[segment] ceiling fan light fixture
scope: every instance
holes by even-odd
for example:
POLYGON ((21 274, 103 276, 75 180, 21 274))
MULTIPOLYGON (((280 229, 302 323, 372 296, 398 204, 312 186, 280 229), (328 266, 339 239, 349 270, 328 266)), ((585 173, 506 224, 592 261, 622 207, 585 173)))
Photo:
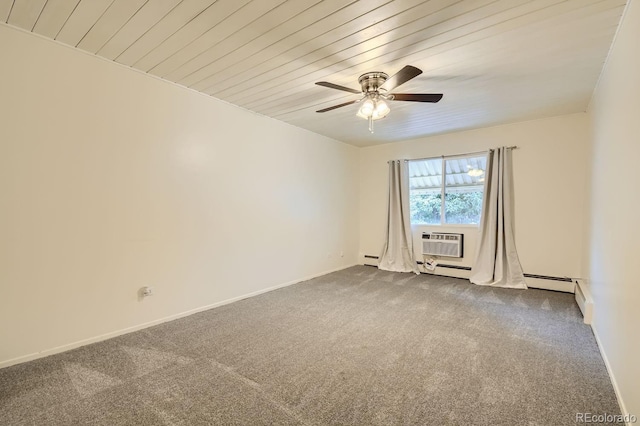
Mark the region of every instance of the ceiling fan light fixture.
POLYGON ((357 115, 365 119, 367 119, 372 115, 376 108, 376 105, 375 100, 368 96, 359 109, 357 115))
POLYGON ((362 113, 361 109, 359 109, 356 115, 361 118, 368 120, 369 118, 369 117, 362 113))
MULTIPOLYGON (((390 109, 385 101, 381 99, 377 103, 376 107, 373 114, 375 116, 379 119, 380 118, 384 118, 390 111, 390 109)), ((376 119, 375 117, 373 118, 376 119)))
POLYGON ((366 100, 362 104, 358 111, 357 116, 367 120, 371 119, 376 120, 383 118, 390 112, 390 110, 386 102, 382 99, 377 99, 372 96, 367 96, 366 100))
POLYGON ((390 111, 390 109, 385 101, 380 96, 378 93, 366 93, 364 101, 358 111, 357 116, 369 121, 369 130, 372 134, 374 131, 373 121, 386 117, 390 111))

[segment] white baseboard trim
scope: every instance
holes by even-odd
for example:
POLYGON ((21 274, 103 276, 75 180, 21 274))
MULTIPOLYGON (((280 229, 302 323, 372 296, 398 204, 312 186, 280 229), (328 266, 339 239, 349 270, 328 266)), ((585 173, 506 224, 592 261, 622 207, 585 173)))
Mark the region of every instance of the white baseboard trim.
POLYGON ((90 344, 102 341, 170 321, 221 306, 252 297, 275 290, 312 279, 317 277, 349 268, 357 265, 357 263, 322 272, 291 281, 221 301, 158 319, 122 329, 78 341, 26 355, 3 361, 0 361, 0 369, 56 354, 90 344))
MULTIPOLYGON (((599 336, 596 329, 592 323, 590 325, 596 341, 598 347, 601 355, 605 364, 608 374, 611 380, 618 403, 622 414, 626 418, 631 415, 626 408, 615 377, 606 354, 601 343, 599 336)), ((627 426, 631 426, 631 423, 627 422, 626 423, 627 426)))

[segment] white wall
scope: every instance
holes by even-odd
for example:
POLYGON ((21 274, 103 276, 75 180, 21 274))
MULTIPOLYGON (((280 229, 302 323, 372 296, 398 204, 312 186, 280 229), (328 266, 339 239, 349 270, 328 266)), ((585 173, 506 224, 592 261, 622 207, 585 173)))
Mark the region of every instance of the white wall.
MULTIPOLYGON (((525 273, 561 277, 579 277, 581 269, 581 249, 583 230, 583 212, 586 200, 586 173, 588 157, 584 148, 587 143, 588 131, 586 114, 581 113, 546 119, 442 135, 360 149, 360 254, 378 254, 382 248, 386 210, 387 161, 391 159, 410 159, 473 152, 501 146, 517 145, 519 149, 513 151, 515 196, 516 244, 525 273)), ((413 227, 416 237, 424 230, 442 230, 446 232, 460 232, 465 234, 465 257, 456 264, 463 266, 471 266, 474 259, 477 236, 477 227, 413 227)), ((563 289, 572 289, 571 284, 527 279, 529 285, 563 289)), ((461 273, 452 269, 443 269, 436 272, 448 275, 468 276, 468 272, 461 273)), ((455 264, 456 259, 447 259, 441 263, 455 264)), ((420 246, 416 244, 416 252, 420 259, 420 246)))
POLYGON ((593 158, 591 166, 592 174, 589 264, 590 285, 594 300, 594 318, 593 327, 616 383, 620 398, 629 413, 640 416, 640 364, 638 360, 640 349, 639 327, 640 323, 640 283, 637 257, 640 252, 640 176, 639 171, 640 143, 640 57, 637 44, 640 39, 640 1, 633 0, 629 4, 600 81, 589 108, 591 121, 593 158))
POLYGON ((35 357, 37 353, 103 335, 357 263, 357 149, 347 145, 229 105, 219 101, 9 27, 0 24, 1 67, 0 136, 0 366, 35 357), (138 302, 136 290, 145 285, 155 286, 155 296, 138 302))

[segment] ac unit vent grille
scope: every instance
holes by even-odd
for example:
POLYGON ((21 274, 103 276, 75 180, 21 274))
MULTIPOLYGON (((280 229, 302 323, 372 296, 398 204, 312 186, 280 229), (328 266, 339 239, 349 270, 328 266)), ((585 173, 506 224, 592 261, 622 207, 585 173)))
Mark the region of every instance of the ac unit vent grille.
POLYGON ((459 258, 463 257, 463 234, 443 233, 435 233, 422 233, 422 241, 423 255, 432 255, 448 257, 455 257, 459 258))

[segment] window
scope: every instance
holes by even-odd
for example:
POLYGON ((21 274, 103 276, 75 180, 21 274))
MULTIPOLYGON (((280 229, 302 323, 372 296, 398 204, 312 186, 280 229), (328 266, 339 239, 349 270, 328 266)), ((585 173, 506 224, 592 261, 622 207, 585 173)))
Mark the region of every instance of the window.
POLYGON ((479 224, 481 214, 484 190, 484 183, 487 155, 474 155, 443 158, 432 158, 409 161, 410 189, 410 211, 412 224, 442 225, 447 224, 479 224))

